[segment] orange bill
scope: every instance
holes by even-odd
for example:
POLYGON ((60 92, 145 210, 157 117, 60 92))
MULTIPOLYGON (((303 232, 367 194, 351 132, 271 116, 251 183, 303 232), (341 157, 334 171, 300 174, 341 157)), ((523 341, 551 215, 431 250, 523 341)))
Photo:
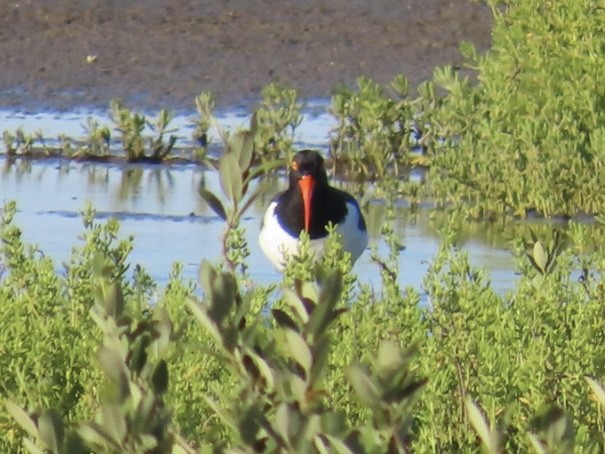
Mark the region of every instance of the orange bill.
POLYGON ((305 230, 308 234, 310 228, 311 216, 311 203, 313 190, 315 183, 314 178, 310 175, 305 175, 299 179, 298 184, 302 194, 304 206, 304 220, 305 230))

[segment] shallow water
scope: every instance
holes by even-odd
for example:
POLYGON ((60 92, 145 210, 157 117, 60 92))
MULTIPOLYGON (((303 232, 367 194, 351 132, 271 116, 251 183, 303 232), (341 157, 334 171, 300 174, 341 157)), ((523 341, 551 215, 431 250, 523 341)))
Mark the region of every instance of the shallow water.
MULTIPOLYGON (((24 240, 38 244, 44 253, 55 259, 57 270, 68 258, 72 246, 80 241, 78 237, 84 230, 79 214, 87 202, 91 202, 101 219, 113 216, 120 220, 123 235, 135 234, 135 247, 130 263, 139 263, 161 284, 166 283, 173 261, 184 263, 184 276, 196 280, 199 262, 205 258, 214 262, 220 258, 220 238, 224 225, 197 193, 201 180, 211 189, 218 189, 217 174, 193 165, 163 166, 81 163, 53 159, 5 165, 0 176, 0 201, 15 199, 18 203, 17 224, 24 230, 24 240)), ((430 261, 437 251, 440 240, 427 210, 414 215, 404 206, 398 212, 397 231, 405 247, 400 256, 400 282, 422 291, 422 282, 430 261)), ((512 257, 502 242, 489 239, 489 235, 479 234, 463 242, 473 264, 485 267, 489 272, 494 290, 501 294, 512 287, 515 279, 512 257)), ((41 129, 49 142, 60 133, 76 138, 84 135, 83 128, 88 113, 52 114, 31 114, 0 112, 0 129, 12 131, 19 127, 30 133, 41 129)), ((260 251, 256 238, 262 213, 272 193, 259 198, 243 221, 251 251, 249 261, 251 277, 259 283, 277 283, 281 278, 260 251)), ((297 146, 324 148, 333 119, 325 113, 324 105, 319 102, 309 106, 296 136, 297 146)), ((370 253, 366 250, 353 269, 362 281, 378 286, 380 282, 378 267, 370 260, 370 253)), ((247 112, 235 111, 219 116, 219 123, 230 128, 247 126, 247 112)), ((174 120, 180 145, 186 145, 190 139, 189 117, 181 116, 174 120)), ((373 238, 380 253, 387 254, 385 245, 373 238)), ((101 112, 94 116, 103 124, 111 124, 101 112)), ((285 182, 279 180, 271 192, 277 191, 285 182)), ((475 230, 483 231, 479 224, 475 230)))

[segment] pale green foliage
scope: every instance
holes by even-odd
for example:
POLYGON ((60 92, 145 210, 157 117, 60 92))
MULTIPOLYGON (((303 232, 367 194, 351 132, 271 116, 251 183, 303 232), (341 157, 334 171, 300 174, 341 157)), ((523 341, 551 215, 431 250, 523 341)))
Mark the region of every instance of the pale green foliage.
POLYGON ((543 215, 601 212, 605 203, 603 185, 603 149, 605 145, 605 89, 602 83, 605 73, 602 57, 605 40, 605 15, 598 3, 590 0, 566 1, 523 0, 503 2, 505 7, 493 6, 494 20, 491 50, 480 56, 469 43, 460 46, 469 66, 477 71, 478 84, 460 77, 449 67, 435 71, 435 82, 448 92, 435 119, 448 145, 435 155, 431 175, 432 185, 439 200, 465 204, 476 217, 509 212, 522 216, 534 210, 543 215))
POLYGON ((302 121, 301 110, 302 106, 298 98, 298 94, 296 90, 283 87, 276 83, 271 83, 262 89, 262 100, 252 116, 250 129, 254 132, 256 150, 260 159, 264 161, 279 159, 289 160, 294 154, 293 144, 295 131, 302 121))
POLYGON ((101 126, 97 120, 89 117, 84 128, 86 132, 86 138, 82 147, 77 148, 71 153, 68 152, 72 149, 71 139, 65 136, 61 147, 66 153, 72 157, 79 158, 87 158, 106 159, 110 157, 110 148, 111 134, 110 129, 106 126, 101 126))
POLYGON ((118 101, 112 101, 110 108, 111 116, 116 128, 120 135, 120 139, 124 150, 129 159, 136 160, 144 157, 144 142, 142 133, 145 127, 145 116, 136 112, 132 112, 126 108, 118 101))
MULTIPOLYGON (((321 444, 331 449, 368 451, 389 445, 421 452, 472 450, 481 442, 486 450, 551 452, 571 446, 584 451, 602 447, 602 411, 590 395, 602 395, 597 380, 605 376, 603 310, 605 261, 599 250, 575 256, 576 242, 586 251, 581 229, 573 227, 566 249, 557 247, 558 237, 534 236, 518 247, 520 277, 516 289, 504 297, 493 292, 485 272, 471 266, 465 253, 454 246, 456 217, 441 227, 443 243, 425 278, 427 306, 416 291, 399 287, 397 260, 402 241, 389 226, 394 220, 392 212, 383 219, 383 234, 391 250, 388 257, 373 256, 382 271, 381 289, 356 288, 353 280, 344 285, 341 274, 309 269, 306 281, 293 279, 269 315, 265 306, 272 292, 259 286, 243 292, 234 273, 203 264, 200 281, 206 293, 202 301, 194 299, 192 285, 182 281, 178 264, 155 309, 148 304, 153 285, 142 269, 136 267, 132 284, 125 279, 132 240, 118 241, 117 223, 97 224, 90 209, 84 215, 86 245, 75 250, 65 276, 58 275, 50 262, 20 243, 18 229, 11 224, 14 204, 4 209, 2 264, 8 269, 2 280, 4 344, 13 355, 2 355, 6 373, 2 388, 13 403, 7 407, 33 441, 46 446, 56 438, 76 450, 80 433, 89 447, 97 435, 116 430, 119 447, 109 452, 135 452, 148 444, 189 449, 188 445, 233 447, 272 446, 297 450, 321 444), (158 408, 162 430, 146 437, 151 422, 136 402, 140 393, 158 408), (129 394, 99 393, 102 388, 124 379, 114 371, 126 370, 129 394), (157 384, 158 374, 170 376, 167 390, 157 384), (125 426, 131 435, 128 442, 120 438, 125 426), (94 358, 104 337, 100 363, 94 358), (577 269, 582 270, 581 280, 572 277, 577 269), (88 314, 94 303, 96 315, 91 319, 88 314), (416 392, 427 377, 422 395, 416 392), (189 315, 186 306, 193 310, 198 321, 189 315), (160 350, 154 343, 163 338, 160 350)), ((3 449, 14 453, 21 441, 6 415, 1 428, 3 449)), ((327 251, 332 268, 338 254, 327 251)))
POLYGON ((6 155, 10 157, 28 157, 39 156, 48 157, 57 154, 54 150, 49 149, 46 145, 41 131, 38 131, 33 134, 28 134, 21 128, 17 128, 14 134, 6 130, 3 133, 3 137, 2 137, 5 147, 6 155), (40 144, 35 147, 36 142, 40 144))
POLYGON ((338 119, 338 125, 332 132, 330 147, 330 157, 334 160, 333 165, 354 175, 359 174, 371 179, 384 180, 389 174, 389 178, 403 176, 404 171, 409 169, 411 162, 410 152, 413 145, 412 135, 415 131, 416 123, 413 117, 412 101, 408 97, 408 83, 404 76, 398 76, 391 84, 397 98, 393 99, 388 94, 386 89, 364 77, 358 79, 358 92, 343 88, 333 97, 330 111, 338 119))
POLYGON ((173 118, 173 114, 165 109, 161 109, 156 119, 152 121, 148 121, 144 115, 139 113, 130 111, 119 102, 115 100, 111 102, 110 109, 111 118, 115 125, 115 129, 120 135, 120 140, 128 162, 151 162, 156 163, 161 162, 167 158, 176 143, 177 137, 171 134, 166 142, 164 138, 164 134, 175 132, 175 130, 168 127, 173 118), (152 137, 144 137, 143 132, 146 126, 150 128, 156 135, 152 137), (145 144, 146 140, 148 142, 147 153, 145 144))
POLYGON ((192 121, 192 125, 195 128, 191 136, 199 147, 200 148, 195 148, 193 153, 199 162, 203 162, 206 160, 209 143, 209 138, 208 133, 210 129, 216 122, 214 115, 215 101, 211 94, 207 92, 202 92, 199 96, 195 98, 195 105, 198 116, 199 117, 192 121))
POLYGON ((222 237, 223 251, 223 256, 229 269, 233 270, 238 266, 245 275, 247 267, 245 261, 249 253, 248 248, 243 236, 243 230, 238 226, 241 218, 260 194, 264 186, 254 179, 260 175, 266 174, 282 162, 274 161, 259 163, 255 142, 256 134, 251 131, 241 130, 231 135, 222 130, 221 134, 225 141, 225 151, 216 164, 219 175, 220 186, 226 203, 221 200, 220 196, 205 188, 203 181, 199 188, 199 194, 218 216, 228 224, 222 237))
POLYGON ((376 179, 375 186, 382 194, 407 196, 412 204, 428 198, 441 205, 451 204, 473 217, 491 218, 503 214, 519 216, 535 213, 546 216, 601 212, 605 204, 603 181, 605 134, 605 89, 601 82, 605 77, 602 55, 605 44, 605 16, 597 1, 510 0, 502 2, 491 1, 493 16, 492 48, 482 56, 467 42, 459 46, 473 77, 463 76, 451 66, 435 69, 433 80, 417 86, 418 96, 409 97, 406 79, 401 75, 385 88, 365 78, 358 79, 358 90, 343 89, 332 98, 331 112, 339 123, 331 133, 330 152, 335 172, 347 172, 354 179, 376 179), (410 181, 410 169, 431 167, 426 180, 410 181))
POLYGON ((333 406, 324 383, 332 344, 331 327, 345 310, 340 305, 342 278, 340 271, 324 272, 317 283, 297 281, 292 288, 285 289, 284 298, 271 311, 273 326, 269 327, 249 310, 251 300, 250 295, 240 293, 234 276, 227 272, 220 272, 204 261, 200 278, 206 293, 204 301, 190 303, 189 307, 200 323, 213 337, 223 363, 237 380, 234 397, 230 392, 206 398, 213 410, 233 433, 232 442, 235 448, 248 452, 253 451, 325 452, 332 449, 341 452, 372 452, 382 446, 390 445, 399 453, 408 447, 412 405, 423 382, 409 368, 410 355, 402 355, 393 343, 381 343, 377 359, 370 370, 358 363, 347 369, 347 377, 360 401, 371 407, 376 419, 373 427, 352 427, 343 413, 333 406))
MULTIPOLYGON (((0 288, 2 352, 0 356, 0 364, 4 372, 0 389, 3 397, 10 396, 32 410, 52 407, 68 420, 92 414, 100 380, 99 372, 90 366, 90 360, 100 337, 88 315, 92 302, 92 286, 90 280, 93 253, 106 252, 116 266, 116 274, 122 276, 126 268, 125 260, 132 243, 115 243, 114 225, 101 226, 93 221, 91 211, 86 216, 86 243, 74 251, 74 260, 67 269, 65 277, 57 274, 53 262, 35 247, 22 243, 20 229, 12 224, 16 206, 12 202, 6 204, 2 211, 0 261, 3 270, 0 288)), ((13 453, 17 437, 5 414, 0 414, 0 423, 3 433, 0 437, 0 451, 13 453)))

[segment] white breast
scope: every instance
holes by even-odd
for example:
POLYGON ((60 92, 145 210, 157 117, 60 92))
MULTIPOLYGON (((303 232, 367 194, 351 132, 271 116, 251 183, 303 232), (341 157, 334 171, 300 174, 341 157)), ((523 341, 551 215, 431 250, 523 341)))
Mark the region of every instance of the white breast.
MULTIPOLYGON (((290 235, 280 225, 275 212, 277 202, 271 202, 263 217, 263 225, 259 237, 260 246, 263 252, 279 271, 283 271, 286 258, 297 253, 299 238, 290 235)), ((353 264, 366 248, 368 241, 367 231, 359 230, 359 211, 353 203, 347 203, 347 214, 343 222, 338 225, 336 229, 342 237, 343 249, 350 252, 353 264)), ((323 256, 325 238, 311 240, 310 245, 311 252, 317 261, 323 256)))

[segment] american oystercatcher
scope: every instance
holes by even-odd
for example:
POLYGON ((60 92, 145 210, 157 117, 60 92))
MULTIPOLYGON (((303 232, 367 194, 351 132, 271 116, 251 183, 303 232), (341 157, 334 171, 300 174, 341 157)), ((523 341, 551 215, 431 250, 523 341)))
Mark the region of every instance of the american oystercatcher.
POLYGON ((310 246, 316 260, 320 259, 324 251, 324 243, 328 235, 327 226, 331 223, 341 235, 343 250, 350 252, 353 264, 367 247, 368 237, 365 221, 358 204, 352 195, 329 185, 323 159, 319 152, 312 150, 302 150, 295 155, 291 163, 289 173, 289 188, 274 197, 264 215, 259 238, 261 249, 278 270, 283 270, 286 257, 296 253, 301 232, 306 231, 310 238, 310 246))

